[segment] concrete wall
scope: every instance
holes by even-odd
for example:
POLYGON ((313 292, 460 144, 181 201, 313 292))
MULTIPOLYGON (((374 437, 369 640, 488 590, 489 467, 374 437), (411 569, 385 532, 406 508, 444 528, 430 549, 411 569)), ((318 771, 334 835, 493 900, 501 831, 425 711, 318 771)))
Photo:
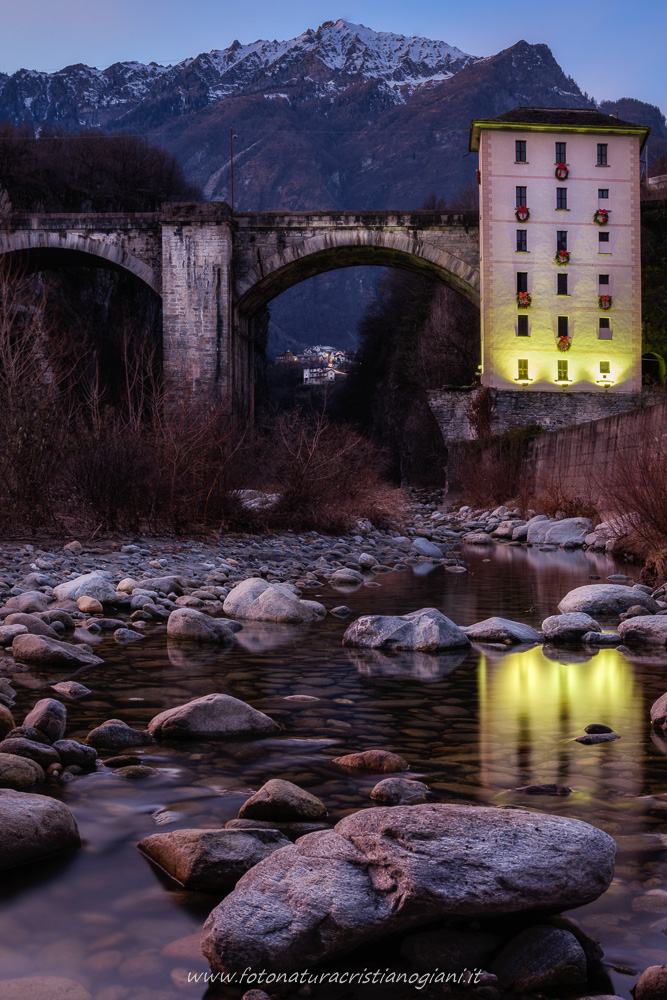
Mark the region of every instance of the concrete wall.
POLYGON ((637 393, 641 387, 641 338, 639 136, 560 133, 555 130, 482 130, 480 143, 481 195, 481 262, 483 384, 496 388, 516 387, 519 358, 528 362, 531 390, 559 392, 557 362, 566 361, 571 392, 596 392, 603 362, 608 362, 615 392, 637 393), (564 180, 555 179, 555 141, 565 142, 569 177, 564 180), (517 309, 517 273, 525 271, 532 302, 528 310, 517 309), (554 263, 557 231, 566 231, 570 263, 563 267, 554 263), (567 352, 558 351, 558 316, 567 317, 572 348, 567 352), (520 223, 515 216, 517 186, 525 187, 530 219, 520 223), (597 142, 608 144, 608 166, 597 166, 597 142), (599 339, 599 318, 610 319, 612 339, 599 339), (592 220, 596 209, 609 209, 609 223, 601 228, 592 220), (526 162, 515 162, 515 140, 526 140, 526 162), (517 252, 516 232, 520 229, 527 232, 527 252, 517 252), (568 275, 568 295, 557 295, 557 274, 568 275), (517 336, 519 314, 528 318, 529 336, 517 336), (612 308, 606 312, 599 308, 598 295, 612 294, 612 308), (556 188, 566 190, 567 209, 557 209, 556 188), (609 285, 600 285, 599 274, 609 275, 609 285), (608 190, 609 198, 598 200, 598 190, 608 190), (599 243, 600 233, 610 235, 609 243, 599 243))

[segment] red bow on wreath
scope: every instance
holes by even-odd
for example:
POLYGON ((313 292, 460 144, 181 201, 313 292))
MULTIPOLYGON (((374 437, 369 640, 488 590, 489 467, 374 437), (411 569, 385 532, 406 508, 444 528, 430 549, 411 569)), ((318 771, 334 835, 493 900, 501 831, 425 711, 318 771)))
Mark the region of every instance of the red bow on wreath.
POLYGON ((569 350, 571 346, 571 341, 569 336, 561 336, 558 340, 558 349, 563 352, 569 350))
POLYGON ((612 296, 608 294, 599 296, 599 303, 600 307, 604 310, 610 309, 612 301, 612 296))

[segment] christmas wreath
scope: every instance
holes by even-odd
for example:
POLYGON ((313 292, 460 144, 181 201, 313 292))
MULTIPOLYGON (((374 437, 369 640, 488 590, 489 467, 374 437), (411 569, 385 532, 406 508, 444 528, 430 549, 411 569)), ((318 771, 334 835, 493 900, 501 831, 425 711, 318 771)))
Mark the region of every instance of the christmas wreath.
POLYGON ((555 170, 555 177, 559 180, 566 180, 569 175, 569 171, 568 166, 564 163, 558 163, 555 170))
POLYGON ((554 259, 556 263, 560 266, 564 266, 568 264, 570 260, 570 252, 565 250, 557 251, 554 259))
POLYGON ((603 208, 604 209, 599 209, 594 213, 593 220, 597 225, 602 226, 606 226, 609 220, 608 217, 608 210, 603 208))
POLYGON ((527 292, 517 292, 517 302, 519 308, 529 308, 531 304, 532 300, 531 295, 527 292))
POLYGON ((557 346, 559 351, 564 352, 569 351, 571 347, 571 338, 567 334, 558 338, 557 346))
POLYGON ((612 305, 612 296, 609 294, 599 295, 599 307, 603 310, 609 310, 612 305))
POLYGON ((517 206, 515 214, 517 220, 522 222, 527 221, 530 217, 530 212, 527 206, 517 206))

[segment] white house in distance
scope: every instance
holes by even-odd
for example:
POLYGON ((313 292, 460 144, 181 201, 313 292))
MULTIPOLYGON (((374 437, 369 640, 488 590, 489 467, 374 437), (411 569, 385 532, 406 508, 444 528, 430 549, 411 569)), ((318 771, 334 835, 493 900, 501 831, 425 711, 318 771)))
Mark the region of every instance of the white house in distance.
POLYGON ((518 107, 493 119, 471 122, 470 149, 479 153, 482 365, 482 385, 501 390, 637 393, 641 391, 640 173, 640 154, 651 130, 592 110, 518 107))

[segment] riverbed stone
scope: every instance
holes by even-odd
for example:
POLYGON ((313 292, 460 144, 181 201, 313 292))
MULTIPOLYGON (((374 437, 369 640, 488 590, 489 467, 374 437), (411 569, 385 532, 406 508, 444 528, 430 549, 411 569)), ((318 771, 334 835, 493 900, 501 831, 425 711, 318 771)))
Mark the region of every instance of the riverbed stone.
POLYGON ((656 700, 653 704, 650 711, 650 717, 653 725, 664 730, 667 730, 667 693, 665 693, 656 700))
POLYGON ((258 576, 243 581, 234 587, 224 601, 223 608, 226 614, 242 619, 291 623, 296 624, 315 620, 319 616, 296 595, 290 585, 270 583, 258 576))
POLYGON ((41 591, 26 591, 20 594, 14 595, 6 600, 5 607, 13 611, 30 614, 42 612, 46 610, 50 602, 50 598, 41 591))
POLYGON ((0 788, 8 788, 18 790, 22 790, 45 780, 45 773, 43 768, 35 761, 29 758, 8 753, 0 752, 0 788))
POLYGON ((415 537, 412 543, 411 548, 415 555, 422 556, 429 558, 441 559, 443 556, 443 551, 441 547, 428 539, 423 537, 415 537))
POLYGON ((42 743, 19 736, 10 735, 0 743, 0 753, 5 753, 27 758, 36 762, 45 770, 53 764, 60 764, 59 754, 53 747, 46 743, 42 743))
POLYGON ((556 522, 543 515, 537 515, 527 521, 526 541, 531 544, 544 544, 546 537, 549 530, 556 522))
POLYGON ((68 739, 61 739, 54 742, 53 747, 58 753, 64 766, 72 765, 76 765, 80 767, 84 770, 94 770, 97 757, 97 751, 93 746, 80 743, 74 740, 68 739))
POLYGON ((78 829, 73 814, 65 804, 50 797, 3 788, 0 792, 0 869, 11 868, 54 855, 80 844, 78 829))
POLYGON ((581 905, 600 896, 611 883, 616 848, 612 837, 579 820, 525 811, 461 805, 423 804, 361 810, 341 820, 333 830, 306 835, 252 868, 207 919, 202 936, 202 948, 213 969, 231 971, 251 966, 285 970, 303 967, 352 950, 372 940, 439 920, 475 919, 546 908, 553 910, 581 905))
POLYGON ((586 536, 592 531, 592 523, 588 518, 580 517, 562 519, 550 526, 545 535, 544 540, 545 544, 554 544, 564 547, 583 547, 586 536))
POLYGON ((103 663, 103 660, 82 646, 42 636, 27 634, 16 636, 11 647, 15 661, 39 667, 73 667, 92 666, 103 663))
POLYGON ((57 639, 59 635, 50 625, 35 614, 20 612, 15 612, 6 617, 4 623, 5 626, 24 626, 27 633, 34 635, 39 635, 57 639))
POLYGON ((613 742, 621 738, 620 735, 612 732, 608 732, 606 733, 588 733, 575 739, 575 741, 583 745, 597 745, 597 744, 613 742))
POLYGON ((667 995, 667 965, 660 966, 652 966, 646 969, 642 974, 635 988, 635 1000, 664 1000, 667 995))
POLYGON ((127 725, 124 721, 116 719, 106 720, 106 721, 89 732, 86 738, 86 744, 100 750, 119 750, 132 747, 149 745, 155 742, 147 730, 137 730, 127 725))
POLYGON ((55 587, 53 593, 56 600, 61 601, 71 600, 76 602, 81 597, 91 597, 102 603, 114 603, 116 596, 116 589, 107 577, 98 572, 92 572, 78 576, 55 587))
POLYGON ((148 729, 151 734, 160 739, 224 739, 251 736, 269 735, 280 730, 279 725, 263 713, 258 711, 242 701, 226 694, 212 693, 160 713, 151 720, 148 729))
POLYGON ((25 718, 23 722, 23 726, 36 728, 43 733, 52 743, 63 738, 65 732, 67 717, 67 711, 64 704, 56 699, 50 698, 45 698, 39 700, 25 718))
POLYGON ((84 685, 74 681, 63 681, 52 685, 53 690, 57 692, 61 697, 65 697, 72 700, 76 700, 91 693, 91 690, 84 685))
POLYGON ((93 1000, 92 996, 84 986, 74 980, 53 976, 31 976, 19 978, 0 980, 0 1000, 93 1000))
POLYGON ((102 603, 98 599, 87 595, 83 595, 77 599, 76 603, 80 611, 89 615, 102 615, 104 610, 102 603))
POLYGON ((333 586, 348 586, 352 587, 361 585, 364 581, 362 573, 351 567, 342 567, 334 570, 329 579, 329 583, 333 586))
POLYGON ((332 759, 332 763, 347 768, 375 773, 392 773, 405 771, 409 768, 409 764, 402 756, 389 751, 372 749, 365 751, 352 753, 332 759))
POLYGON ((224 620, 213 618, 195 609, 184 607, 180 607, 170 613, 167 624, 167 634, 169 638, 185 642, 205 643, 223 645, 234 645, 236 641, 233 631, 224 620))
POLYGON ((383 779, 374 786, 370 793, 370 798, 379 806, 406 805, 424 801, 428 794, 428 787, 421 782, 400 776, 383 779))
POLYGON ((658 604, 650 595, 639 592, 631 587, 615 584, 604 583, 581 586, 570 591, 561 601, 558 606, 561 613, 582 612, 595 616, 609 617, 619 615, 633 605, 638 604, 646 608, 653 614, 660 610, 658 604))
POLYGON ((539 643, 543 641, 542 637, 538 631, 530 626, 517 622, 499 617, 492 617, 461 629, 471 640, 486 642, 508 642, 513 644, 530 643, 539 643))
POLYGON ((391 616, 373 615, 360 617, 348 627, 343 638, 343 645, 379 649, 412 650, 431 652, 462 647, 470 645, 470 640, 464 631, 435 608, 424 608, 403 616, 391 616))
POLYGON ((0 740, 5 738, 5 737, 11 730, 15 728, 15 721, 9 708, 2 703, 0 703, 0 740))
POLYGON ((518 993, 531 993, 547 989, 584 983, 587 979, 587 961, 583 949, 572 933, 566 930, 547 926, 537 926, 525 929, 513 938, 502 950, 491 965, 491 969, 497 976, 501 985, 518 993))
POLYGON ((545 639, 555 644, 579 643, 587 633, 602 631, 600 625, 589 615, 578 611, 564 614, 547 617, 542 623, 542 631, 545 639))
POLYGON ((629 646, 640 645, 667 646, 667 616, 646 614, 641 616, 634 617, 621 622, 618 627, 618 633, 624 643, 629 646))
POLYGON ((186 889, 221 894, 228 893, 248 870, 277 850, 291 843, 280 831, 272 829, 184 829, 168 833, 157 833, 145 838, 137 844, 138 849, 186 889))
POLYGON ((323 802, 315 796, 289 781, 282 779, 270 779, 240 807, 238 818, 244 818, 265 820, 294 821, 320 819, 327 815, 327 809, 323 802))
POLYGON ((8 625, 0 625, 0 648, 8 647, 12 645, 14 638, 18 635, 28 633, 28 628, 23 624, 18 624, 8 625))

